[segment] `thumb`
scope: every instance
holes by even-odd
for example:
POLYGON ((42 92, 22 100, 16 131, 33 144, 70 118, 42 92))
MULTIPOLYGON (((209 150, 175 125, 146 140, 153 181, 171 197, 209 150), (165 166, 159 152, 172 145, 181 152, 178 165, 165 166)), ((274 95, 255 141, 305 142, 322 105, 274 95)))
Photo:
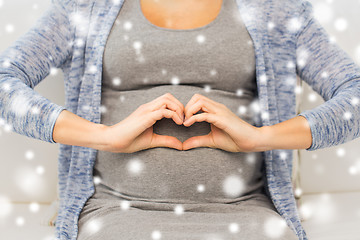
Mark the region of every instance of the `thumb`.
POLYGON ((164 135, 160 135, 155 133, 153 133, 152 140, 150 146, 150 148, 159 147, 165 147, 174 148, 180 150, 182 150, 182 142, 175 137, 171 136, 164 135))
POLYGON ((208 147, 215 148, 215 147, 211 138, 210 134, 206 134, 208 135, 196 136, 192 137, 183 142, 183 150, 187 150, 192 148, 203 147, 208 147))

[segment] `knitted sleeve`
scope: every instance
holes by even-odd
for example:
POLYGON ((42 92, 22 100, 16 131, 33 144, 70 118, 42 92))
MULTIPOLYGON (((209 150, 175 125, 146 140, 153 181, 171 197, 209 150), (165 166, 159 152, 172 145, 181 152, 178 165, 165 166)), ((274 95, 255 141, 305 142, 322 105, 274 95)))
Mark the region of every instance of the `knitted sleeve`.
POLYGON ((310 151, 342 144, 360 136, 360 67, 351 59, 349 55, 334 42, 332 42, 328 34, 325 30, 313 16, 312 11, 312 5, 307 1, 305 2, 305 13, 309 15, 308 21, 298 36, 296 53, 297 61, 297 74, 315 91, 323 98, 325 102, 315 108, 302 112, 298 115, 305 117, 308 121, 311 128, 312 140, 311 146, 306 150, 310 151))
POLYGON ((53 68, 60 68, 71 57, 72 45, 72 33, 71 26, 69 22, 69 11, 64 5, 65 1, 57 0, 52 0, 50 6, 45 12, 28 31, 16 40, 13 44, 0 54, 0 122, 9 126, 12 131, 33 138, 52 143, 55 143, 52 136, 55 123, 58 116, 65 107, 58 105, 45 98, 32 89, 48 75, 53 68))

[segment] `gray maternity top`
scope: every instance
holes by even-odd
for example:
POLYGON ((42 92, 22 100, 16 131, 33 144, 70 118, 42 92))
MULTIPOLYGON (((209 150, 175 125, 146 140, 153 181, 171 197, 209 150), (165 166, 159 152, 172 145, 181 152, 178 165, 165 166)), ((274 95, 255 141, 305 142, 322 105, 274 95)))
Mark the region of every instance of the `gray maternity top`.
MULTIPOLYGON (((94 167, 95 193, 86 203, 80 215, 79 224, 79 239, 159 239, 159 233, 162 239, 208 239, 215 236, 220 239, 238 239, 239 235, 229 232, 227 225, 235 222, 246 229, 249 233, 241 232, 245 239, 266 239, 266 233, 257 229, 267 216, 282 218, 276 211, 270 199, 264 194, 263 152, 248 153, 240 152, 236 153, 207 147, 203 147, 182 151, 172 148, 158 147, 131 153, 117 153, 98 151, 96 162, 94 167), (188 227, 196 223, 196 228, 188 227), (95 232, 94 225, 99 228, 95 232)), ((198 93, 223 104, 242 119, 250 124, 255 126, 256 110, 251 106, 257 98, 257 88, 255 76, 255 57, 253 43, 242 21, 234 0, 223 0, 220 12, 216 18, 207 25, 193 29, 178 29, 162 28, 151 23, 143 14, 139 0, 126 0, 123 5, 113 26, 106 44, 103 61, 102 106, 101 124, 112 125, 124 120, 140 106, 166 93, 170 93, 185 106, 194 94, 198 93)), ((211 131, 209 122, 197 122, 189 127, 178 125, 171 119, 163 118, 154 124, 153 129, 156 134, 175 136, 182 142, 193 136, 205 135, 211 131)), ((283 235, 284 239, 294 239, 295 234, 288 228, 283 235)))

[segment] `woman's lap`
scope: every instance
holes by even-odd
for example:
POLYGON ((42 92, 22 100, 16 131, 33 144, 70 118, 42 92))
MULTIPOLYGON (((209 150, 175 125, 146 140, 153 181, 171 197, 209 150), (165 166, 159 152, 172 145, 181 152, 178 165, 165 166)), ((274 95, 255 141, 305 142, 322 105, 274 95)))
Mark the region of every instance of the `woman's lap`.
POLYGON ((78 227, 79 227, 78 240, 120 240, 143 240, 147 239, 176 240, 229 240, 236 239, 259 240, 263 239, 294 240, 298 239, 294 232, 289 228, 282 217, 277 213, 275 209, 269 202, 260 197, 247 200, 243 202, 234 204, 181 204, 183 211, 178 214, 174 210, 177 204, 166 203, 156 204, 148 202, 146 203, 138 201, 131 202, 129 208, 123 208, 120 201, 112 201, 96 199, 89 199, 80 215, 78 227))

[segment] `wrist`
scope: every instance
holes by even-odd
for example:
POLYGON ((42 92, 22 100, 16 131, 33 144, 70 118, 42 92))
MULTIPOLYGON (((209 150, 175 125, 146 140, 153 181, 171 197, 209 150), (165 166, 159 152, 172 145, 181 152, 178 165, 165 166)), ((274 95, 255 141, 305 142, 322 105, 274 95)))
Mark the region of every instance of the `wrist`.
POLYGON ((108 139, 107 134, 109 127, 109 126, 102 124, 98 123, 100 124, 96 124, 92 135, 93 135, 92 139, 94 139, 94 140, 92 148, 99 149, 97 150, 105 151, 109 148, 110 144, 109 140, 108 139))
POLYGON ((253 151, 256 152, 260 152, 264 151, 271 150, 273 149, 271 143, 271 141, 273 133, 271 126, 261 126, 263 127, 258 127, 258 137, 253 151))

